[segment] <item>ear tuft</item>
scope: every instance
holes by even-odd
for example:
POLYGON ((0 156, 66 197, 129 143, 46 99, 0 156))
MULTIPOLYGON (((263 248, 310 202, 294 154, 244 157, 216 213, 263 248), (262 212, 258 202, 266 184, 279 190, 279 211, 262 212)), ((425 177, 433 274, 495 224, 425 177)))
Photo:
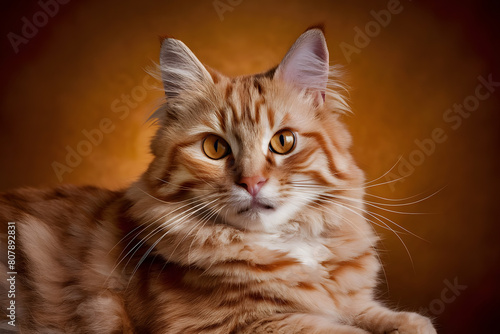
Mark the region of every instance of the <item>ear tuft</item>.
POLYGON ((212 78, 206 69, 186 45, 180 41, 172 38, 166 38, 161 42, 160 63, 161 76, 167 98, 173 98, 185 91, 192 91, 200 90, 203 86, 212 82, 212 78))
POLYGON ((315 101, 321 105, 324 101, 328 82, 329 66, 329 55, 324 35, 321 29, 317 28, 313 28, 306 31, 300 36, 290 49, 276 70, 275 78, 291 84, 313 95, 315 101))

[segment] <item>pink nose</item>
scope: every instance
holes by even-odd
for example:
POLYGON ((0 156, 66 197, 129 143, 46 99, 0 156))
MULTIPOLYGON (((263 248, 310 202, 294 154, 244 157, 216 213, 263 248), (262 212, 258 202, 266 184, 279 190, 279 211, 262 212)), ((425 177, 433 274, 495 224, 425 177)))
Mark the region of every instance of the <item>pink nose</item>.
POLYGON ((264 184, 266 183, 267 179, 262 176, 254 176, 250 177, 242 177, 237 184, 245 189, 254 197, 256 196, 264 184))

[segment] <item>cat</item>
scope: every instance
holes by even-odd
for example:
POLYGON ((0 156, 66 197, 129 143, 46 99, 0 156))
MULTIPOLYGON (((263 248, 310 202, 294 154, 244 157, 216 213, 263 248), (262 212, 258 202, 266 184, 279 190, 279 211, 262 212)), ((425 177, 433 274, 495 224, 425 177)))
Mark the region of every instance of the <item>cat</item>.
POLYGON ((17 329, 23 333, 369 333, 436 334, 430 319, 416 313, 391 311, 374 299, 380 266, 376 251, 377 238, 371 225, 363 216, 364 176, 350 154, 351 138, 340 118, 349 110, 336 82, 331 80, 327 45, 322 29, 310 28, 299 37, 277 67, 260 74, 231 78, 203 65, 181 41, 171 38, 162 40, 159 67, 167 101, 152 116, 159 127, 151 142, 152 162, 141 178, 127 189, 119 191, 64 185, 50 189, 25 189, 4 193, 0 196, 2 308, 6 314, 3 328, 17 329), (8 297, 14 270, 15 298, 8 297), (10 308, 13 299, 15 304, 13 328, 10 308))

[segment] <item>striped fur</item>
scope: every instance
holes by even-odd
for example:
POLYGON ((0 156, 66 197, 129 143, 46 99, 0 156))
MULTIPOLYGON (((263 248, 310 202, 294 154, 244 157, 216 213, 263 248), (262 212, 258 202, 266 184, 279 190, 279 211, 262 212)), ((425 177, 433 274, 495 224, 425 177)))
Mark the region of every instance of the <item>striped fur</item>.
MULTIPOLYGON (((6 221, 15 221, 17 228, 18 303, 17 324, 23 333, 375 333, 436 333, 429 320, 414 313, 394 312, 382 306, 372 298, 380 266, 375 249, 377 238, 363 215, 364 176, 349 154, 351 138, 339 117, 346 109, 342 96, 327 87, 328 53, 322 32, 313 28, 302 35, 278 67, 265 73, 252 76, 229 78, 202 65, 185 45, 169 38, 163 42, 159 66, 167 97, 166 104, 155 113, 159 128, 150 146, 155 158, 140 179, 127 189, 115 192, 96 188, 67 186, 45 190, 26 189, 4 194, 0 197, 1 243, 6 244, 6 221), (203 153, 202 144, 208 134, 218 135, 231 146, 230 155, 213 161, 203 153), (269 143, 274 134, 283 129, 293 131, 296 142, 290 153, 282 155, 270 151, 269 143), (241 178, 258 175, 267 181, 253 198, 241 185, 241 178)), ((1 302, 5 304, 6 291, 0 291, 1 302)))

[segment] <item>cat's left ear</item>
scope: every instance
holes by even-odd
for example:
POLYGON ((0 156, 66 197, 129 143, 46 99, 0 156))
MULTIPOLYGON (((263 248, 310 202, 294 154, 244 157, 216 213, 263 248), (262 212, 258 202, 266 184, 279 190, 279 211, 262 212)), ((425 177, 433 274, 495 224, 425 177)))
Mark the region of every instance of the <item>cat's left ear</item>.
POLYGON ((302 34, 293 45, 283 59, 277 68, 273 78, 275 78, 291 84, 313 95, 315 101, 318 105, 322 105, 325 100, 329 69, 329 55, 325 38, 323 32, 317 28, 313 28, 302 34))
POLYGON ((172 38, 167 38, 162 41, 160 56, 160 64, 162 80, 167 98, 174 98, 185 92, 191 92, 202 89, 208 85, 213 84, 211 76, 207 70, 186 45, 180 41, 172 38))

